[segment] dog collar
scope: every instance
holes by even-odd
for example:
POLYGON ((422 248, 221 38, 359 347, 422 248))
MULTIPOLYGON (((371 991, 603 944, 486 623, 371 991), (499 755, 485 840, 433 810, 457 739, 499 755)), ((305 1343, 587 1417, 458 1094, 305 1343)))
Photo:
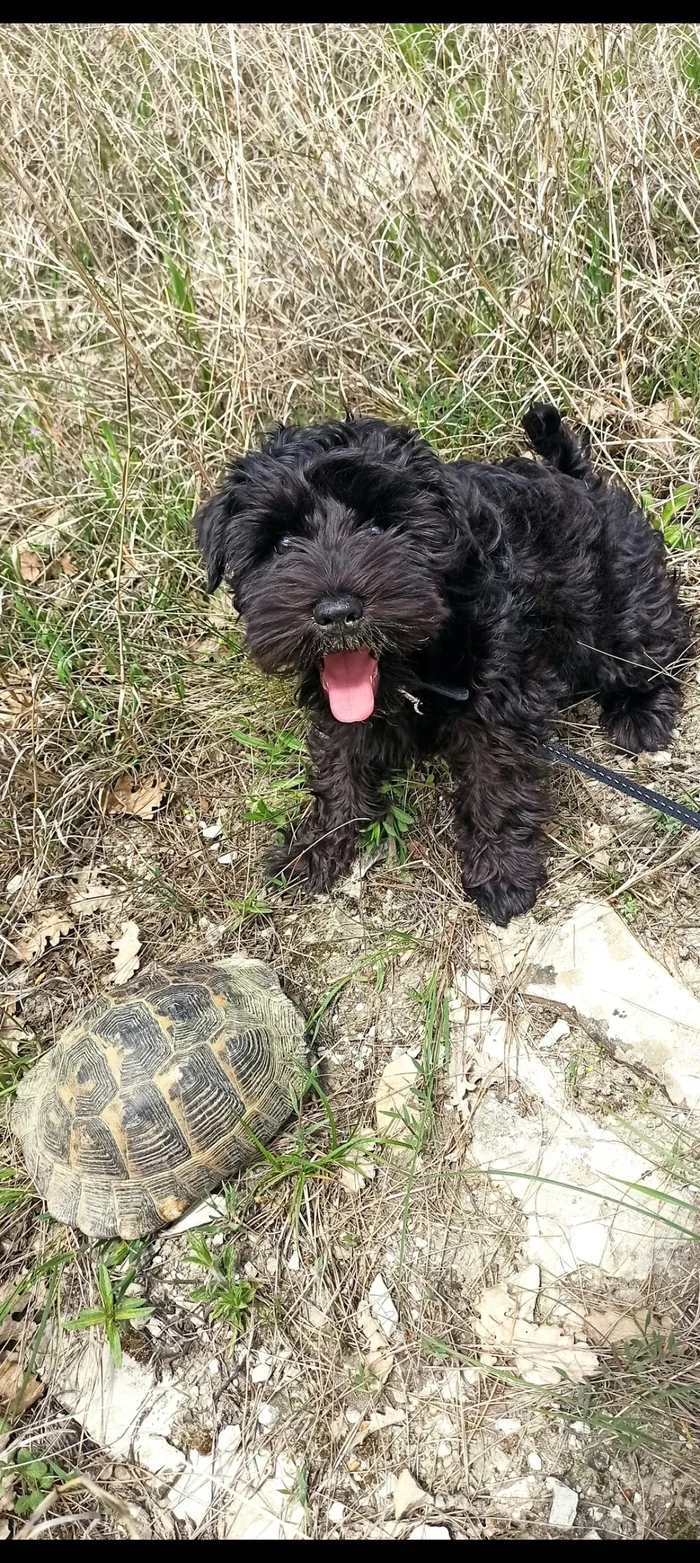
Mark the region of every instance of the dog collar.
MULTIPOLYGON (((469 699, 469 690, 459 686, 455 686, 438 681, 431 681, 423 679, 416 680, 420 688, 436 693, 448 699, 464 702, 469 699)), ((413 705, 417 715, 423 715, 422 703, 418 696, 405 689, 401 689, 399 693, 413 705)))

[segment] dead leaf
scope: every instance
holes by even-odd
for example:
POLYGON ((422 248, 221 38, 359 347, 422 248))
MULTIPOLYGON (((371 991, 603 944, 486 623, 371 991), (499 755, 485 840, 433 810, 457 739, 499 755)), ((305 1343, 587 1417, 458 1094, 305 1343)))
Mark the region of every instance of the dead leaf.
POLYGON ((79 871, 75 889, 70 899, 71 909, 76 916, 87 916, 105 909, 111 898, 111 888, 100 881, 98 872, 87 865, 79 871))
POLYGON ((14 1002, 11 1006, 7 1005, 0 1018, 0 1044, 5 1051, 17 1056, 21 1044, 30 1038, 31 1034, 14 1015, 14 1002))
POLYGON ((612 393, 596 392, 577 400, 577 412, 582 422, 586 425, 596 424, 606 420, 612 420, 619 419, 623 411, 619 401, 615 400, 612 393))
POLYGON ((387 1062, 379 1080, 375 1096, 375 1108, 378 1134, 394 1142, 391 1148, 400 1152, 414 1149, 416 1132, 420 1118, 421 1103, 418 1093, 420 1074, 416 1061, 405 1052, 387 1062))
POLYGON ((18 723, 23 715, 30 709, 32 704, 31 693, 27 690, 15 687, 0 687, 0 726, 10 732, 18 723))
POLYGON ((75 563, 70 553, 67 552, 60 555, 57 561, 60 570, 65 576, 73 577, 78 574, 78 567, 75 563))
POLYGON ((141 948, 140 932, 137 924, 131 920, 127 920, 121 926, 121 937, 117 940, 112 941, 112 948, 116 951, 113 963, 114 972, 111 978, 112 985, 121 986, 128 982, 138 968, 140 963, 138 952, 141 948))
POLYGON ((372 1374, 383 1382, 387 1380, 393 1370, 394 1362, 393 1354, 383 1333, 378 1326, 366 1302, 360 1305, 357 1316, 359 1327, 366 1340, 368 1349, 363 1354, 363 1359, 372 1374))
POLYGON ((372 1435, 391 1427, 405 1424, 405 1412, 392 1409, 384 1413, 372 1412, 369 1418, 361 1420, 357 1425, 351 1447, 356 1447, 362 1444, 372 1435))
POLYGON ((235 608, 228 588, 222 587, 210 599, 208 616, 210 624, 214 630, 223 633, 230 631, 240 616, 238 610, 235 608))
POLYGON ((24 1411, 36 1402, 44 1394, 45 1386, 29 1374, 24 1383, 24 1372, 18 1360, 10 1358, 0 1364, 0 1400, 12 1405, 15 1411, 24 1411))
POLYGON ((675 426, 678 420, 678 412, 685 410, 685 404, 673 397, 653 403, 639 419, 640 428, 649 432, 654 442, 661 450, 670 455, 674 453, 674 444, 675 426))
POLYGON ((475 1322, 475 1330, 479 1338, 488 1349, 483 1360, 492 1364, 493 1354, 509 1359, 525 1382, 536 1385, 556 1385, 566 1379, 576 1384, 596 1373, 599 1365, 597 1357, 587 1344, 579 1342, 553 1324, 534 1324, 528 1316, 533 1308, 532 1290, 523 1286, 524 1276, 513 1277, 513 1289, 520 1294, 520 1298, 511 1296, 506 1285, 500 1284, 485 1290, 478 1303, 479 1318, 475 1322))
POLYGON ((35 583, 44 573, 44 564, 40 556, 24 542, 19 542, 12 551, 15 567, 21 579, 27 583, 35 583))
POLYGON ((158 780, 155 776, 142 783, 129 774, 125 774, 109 789, 103 789, 100 800, 103 812, 107 814, 126 814, 144 820, 152 820, 155 811, 159 808, 167 789, 166 783, 158 780))
POLYGON ((371 1157, 374 1147, 374 1142, 368 1134, 362 1143, 352 1148, 347 1157, 345 1164, 339 1168, 339 1181, 342 1187, 351 1193, 360 1193, 366 1183, 373 1180, 376 1175, 376 1166, 371 1157))
POLYGON ((417 1484, 408 1468, 403 1468, 396 1479, 393 1496, 395 1519, 401 1520, 405 1515, 426 1503, 431 1503, 430 1496, 417 1484))
POLYGON ((638 1311, 636 1315, 610 1308, 592 1311, 583 1318, 583 1327, 588 1338, 595 1346, 618 1344, 631 1340, 643 1339, 650 1334, 666 1334, 671 1327, 670 1321, 662 1321, 646 1313, 643 1309, 638 1311))
POLYGON ((20 937, 11 945, 8 956, 10 964, 29 963, 41 956, 49 945, 55 948, 61 938, 67 935, 74 926, 72 919, 54 908, 48 908, 41 912, 36 913, 31 923, 25 926, 20 937))

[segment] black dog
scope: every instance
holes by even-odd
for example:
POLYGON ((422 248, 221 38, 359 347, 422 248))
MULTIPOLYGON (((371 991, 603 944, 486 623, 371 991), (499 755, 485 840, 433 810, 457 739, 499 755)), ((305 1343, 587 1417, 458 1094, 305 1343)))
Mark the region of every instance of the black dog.
POLYGON ((299 699, 312 710, 309 739, 314 810, 271 863, 271 870, 324 891, 350 863, 361 824, 382 816, 381 780, 420 753, 445 753, 455 781, 454 805, 464 890, 499 925, 532 906, 544 878, 544 830, 551 812, 542 742, 550 737, 559 707, 581 693, 595 693, 611 741, 630 752, 666 746, 680 704, 677 665, 688 643, 688 625, 665 567, 662 542, 623 491, 594 475, 585 452, 553 407, 537 404, 523 420, 527 436, 545 464, 519 458, 495 466, 467 461, 443 465, 416 431, 369 419, 281 429, 257 452, 235 460, 219 493, 199 511, 195 524, 212 591, 225 576, 247 625, 246 647, 266 672, 296 671, 301 677, 299 699))

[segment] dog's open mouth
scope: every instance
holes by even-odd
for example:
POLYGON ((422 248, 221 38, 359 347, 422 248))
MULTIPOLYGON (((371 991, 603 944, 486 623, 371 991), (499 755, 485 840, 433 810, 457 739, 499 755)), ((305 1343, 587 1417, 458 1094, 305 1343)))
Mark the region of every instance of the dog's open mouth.
POLYGON ((332 714, 339 722, 348 723, 365 721, 373 714, 379 666, 376 658, 367 648, 355 650, 341 651, 325 654, 321 666, 321 683, 328 696, 332 714))

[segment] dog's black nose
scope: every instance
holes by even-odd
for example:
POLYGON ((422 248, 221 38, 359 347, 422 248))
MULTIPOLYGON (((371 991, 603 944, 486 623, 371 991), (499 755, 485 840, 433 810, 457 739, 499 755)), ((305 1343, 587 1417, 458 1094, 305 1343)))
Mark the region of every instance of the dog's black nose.
POLYGON ((329 627, 343 624, 352 625, 362 620, 364 613, 363 603, 359 597, 352 595, 341 595, 333 597, 325 597, 319 600, 313 611, 314 618, 321 627, 329 627))

